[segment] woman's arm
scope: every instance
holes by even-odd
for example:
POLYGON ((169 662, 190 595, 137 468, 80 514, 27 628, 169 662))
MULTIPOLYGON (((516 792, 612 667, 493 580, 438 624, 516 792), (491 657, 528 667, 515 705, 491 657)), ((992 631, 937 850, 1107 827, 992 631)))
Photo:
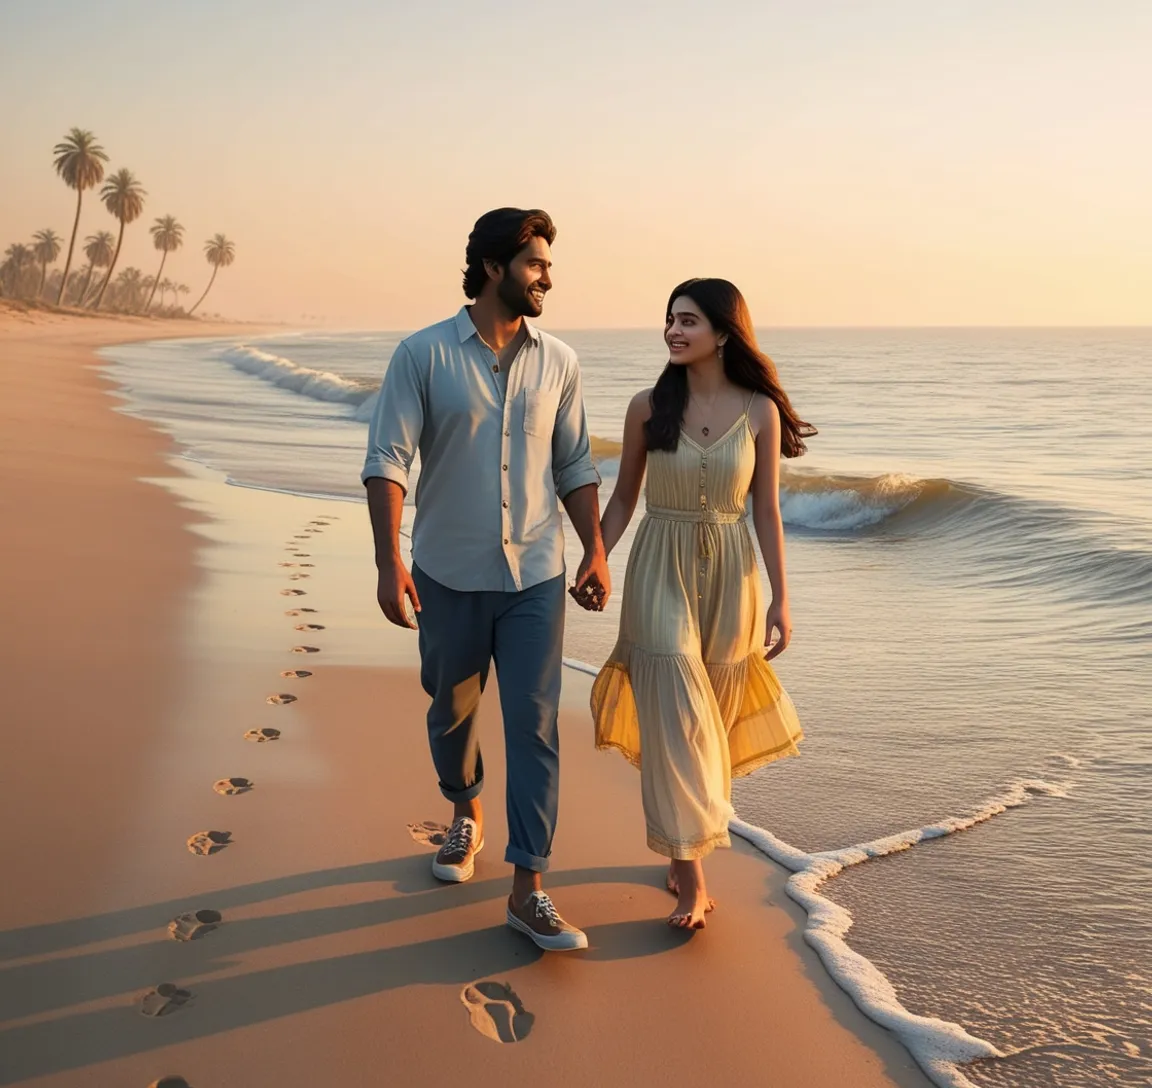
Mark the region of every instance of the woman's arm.
POLYGON ((752 483, 753 521, 773 595, 767 618, 766 645, 770 645, 773 626, 780 632, 780 638, 765 656, 769 660, 784 651, 791 637, 791 625, 785 571, 783 525, 779 502, 779 491, 781 428, 779 412, 775 403, 769 397, 758 397, 752 413, 752 424, 756 431, 756 463, 752 483))
POLYGON ((647 452, 644 433, 644 424, 650 416, 650 390, 646 389, 633 397, 627 409, 620 460, 615 488, 601 518, 601 533, 606 554, 610 554, 624 533, 632 517, 638 500, 646 466, 647 452))

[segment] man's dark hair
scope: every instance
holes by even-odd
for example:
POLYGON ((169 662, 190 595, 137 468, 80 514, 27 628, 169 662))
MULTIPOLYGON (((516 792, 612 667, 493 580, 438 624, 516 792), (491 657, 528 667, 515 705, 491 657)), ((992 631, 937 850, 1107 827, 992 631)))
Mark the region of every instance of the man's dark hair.
POLYGON ((468 299, 478 298, 487 280, 484 261, 491 261, 506 268, 518 253, 535 237, 542 237, 551 245, 555 240, 557 231, 550 216, 541 209, 500 208, 486 213, 477 220, 469 236, 466 251, 467 266, 463 276, 463 292, 468 299))

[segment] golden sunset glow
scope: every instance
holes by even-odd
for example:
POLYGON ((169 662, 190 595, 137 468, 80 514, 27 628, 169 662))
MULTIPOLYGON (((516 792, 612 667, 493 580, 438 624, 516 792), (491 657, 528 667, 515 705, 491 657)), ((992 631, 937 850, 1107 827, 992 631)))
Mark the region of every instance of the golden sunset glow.
MULTIPOLYGON (((51 148, 73 125, 93 131, 110 155, 109 171, 128 167, 148 191, 143 216, 126 230, 122 263, 155 272, 148 222, 171 214, 187 227, 188 243, 168 259, 172 275, 200 294, 210 274, 202 244, 219 231, 235 242, 237 262, 216 281, 206 306, 229 316, 411 329, 455 309, 465 237, 477 214, 503 204, 545 207, 557 221, 556 286, 545 317, 551 327, 653 325, 669 285, 691 274, 725 275, 741 285, 763 324, 1137 324, 1152 321, 1152 150, 1146 137, 1152 106, 1152 8, 1135 2, 993 5, 718 3, 544 5, 499 13, 485 4, 225 4, 213 1, 188 9, 139 3, 7 5, 0 14, 0 87, 8 106, 0 180, 0 248, 48 227, 67 238, 75 201, 52 171, 51 148)), ((86 200, 79 238, 118 226, 94 198, 86 200)))

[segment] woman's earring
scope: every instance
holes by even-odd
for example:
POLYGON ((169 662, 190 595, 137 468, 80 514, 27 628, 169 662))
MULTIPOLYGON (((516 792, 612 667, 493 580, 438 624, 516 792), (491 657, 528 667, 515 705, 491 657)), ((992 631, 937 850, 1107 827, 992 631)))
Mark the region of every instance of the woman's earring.
POLYGON ((719 342, 717 348, 717 356, 720 363, 723 363, 724 354, 723 350, 724 346, 724 342, 719 342))

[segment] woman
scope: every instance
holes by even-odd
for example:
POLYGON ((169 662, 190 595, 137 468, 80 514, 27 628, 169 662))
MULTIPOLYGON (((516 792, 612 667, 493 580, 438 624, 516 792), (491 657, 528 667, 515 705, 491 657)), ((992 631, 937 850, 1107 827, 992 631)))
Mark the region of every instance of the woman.
POLYGON ((713 905, 706 892, 702 859, 716 847, 729 845, 730 780, 796 751, 802 732, 793 706, 767 662, 787 648, 791 633, 778 493, 780 456, 800 456, 815 429, 798 418, 781 386, 773 363, 758 349, 748 308, 739 290, 727 280, 689 279, 671 292, 664 331, 671 360, 654 386, 635 395, 627 411, 618 480, 602 519, 602 536, 610 553, 631 521, 647 466, 646 510, 628 559, 618 643, 594 684, 592 699, 597 748, 616 748, 640 769, 649 848, 672 859, 667 884, 679 901, 667 921, 674 927, 700 929, 713 905), (754 522, 773 595, 765 617, 754 549, 745 517, 746 499, 751 491, 754 522))

